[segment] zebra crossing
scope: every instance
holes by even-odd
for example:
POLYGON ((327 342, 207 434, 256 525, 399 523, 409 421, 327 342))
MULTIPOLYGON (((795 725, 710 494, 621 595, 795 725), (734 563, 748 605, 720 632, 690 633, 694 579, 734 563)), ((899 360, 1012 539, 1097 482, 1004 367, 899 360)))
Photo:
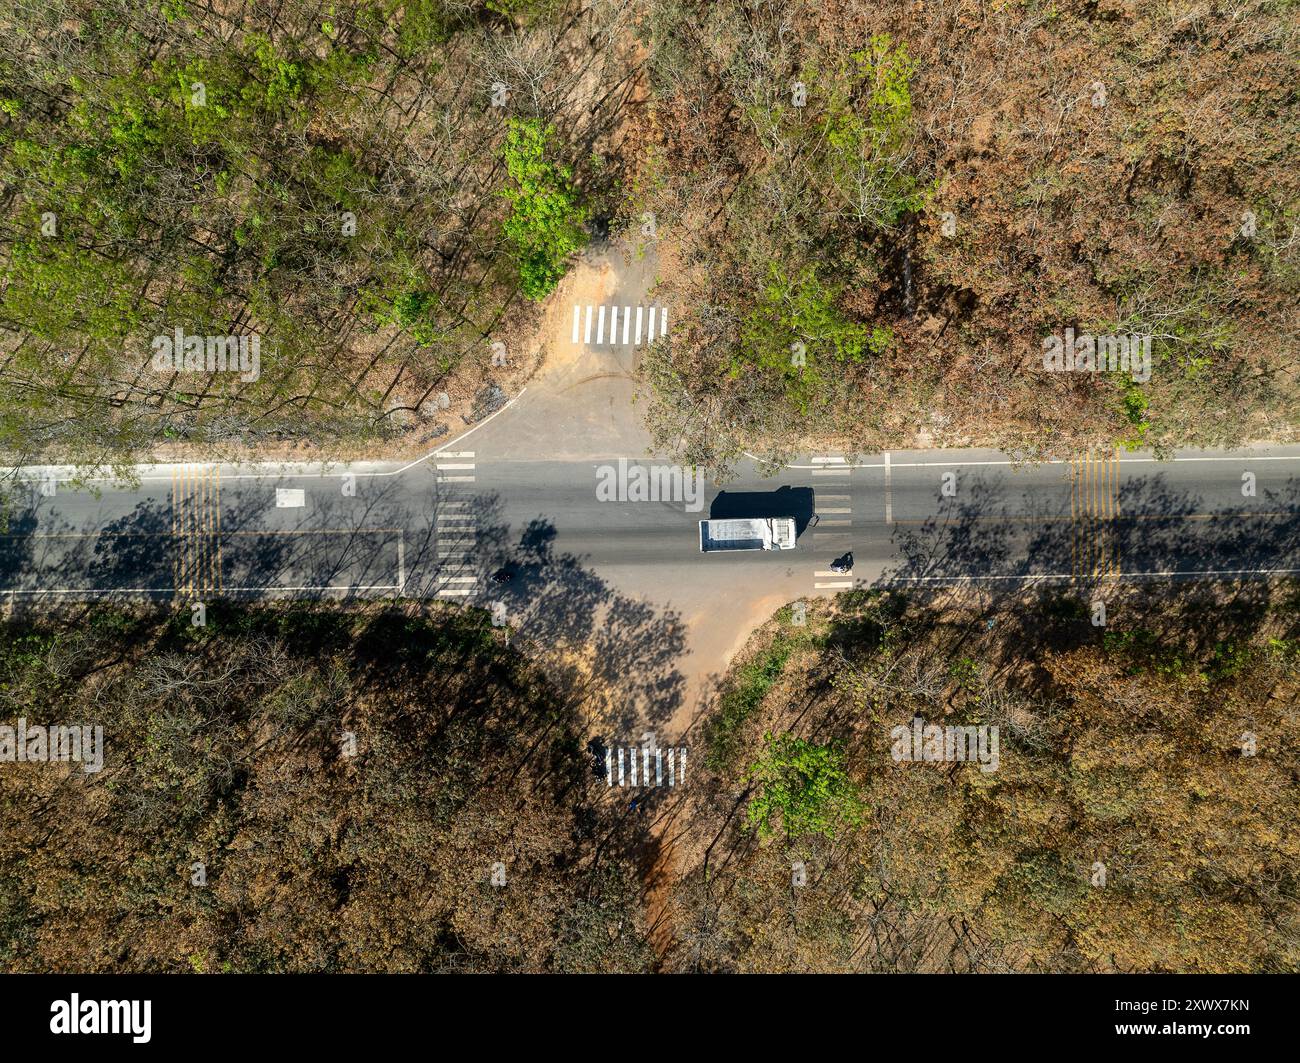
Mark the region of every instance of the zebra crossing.
POLYGON ((851 474, 852 470, 843 456, 812 457, 812 463, 815 467, 812 471, 812 476, 848 478, 851 474))
POLYGON ((830 562, 851 552, 853 543, 852 524, 852 496, 848 490, 852 469, 842 456, 813 457, 812 477, 819 477, 829 490, 815 489, 816 522, 813 529, 813 546, 815 562, 827 566, 814 571, 814 589, 818 591, 851 589, 855 584, 851 573, 836 573, 829 569, 830 562))
POLYGON ((641 346, 653 343, 657 336, 661 338, 668 334, 668 308, 653 306, 599 306, 575 304, 573 310, 572 343, 588 346, 641 346))
POLYGON ((681 786, 686 782, 687 748, 651 749, 647 746, 605 747, 605 774, 608 787, 613 787, 616 767, 618 787, 659 787, 665 784, 669 787, 681 786))
POLYGON ((464 452, 444 452, 437 455, 436 465, 436 482, 441 483, 475 483, 474 471, 476 466, 474 462, 475 452, 466 451, 464 452))
POLYGON ((474 570, 478 531, 476 514, 470 509, 471 501, 448 499, 440 502, 436 522, 436 551, 438 574, 435 580, 435 598, 468 598, 477 591, 479 579, 474 570))

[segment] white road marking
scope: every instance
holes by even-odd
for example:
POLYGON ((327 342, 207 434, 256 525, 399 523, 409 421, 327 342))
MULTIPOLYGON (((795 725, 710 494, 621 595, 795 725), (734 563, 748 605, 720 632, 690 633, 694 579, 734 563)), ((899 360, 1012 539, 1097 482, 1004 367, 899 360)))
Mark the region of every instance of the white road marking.
POLYGON ((296 489, 276 488, 276 508, 296 508, 305 506, 305 489, 296 489))
POLYGON ((842 576, 846 574, 827 570, 817 571, 813 574, 818 578, 842 576))
MULTIPOLYGON (((63 588, 13 589, 0 590, 0 594, 12 596, 73 595, 126 595, 133 594, 150 595, 159 594, 171 596, 177 592, 175 587, 159 588, 63 588)), ((336 585, 245 587, 223 587, 221 593, 225 595, 236 593, 248 593, 262 595, 279 592, 323 592, 328 591, 348 593, 358 591, 387 590, 399 590, 398 585, 373 584, 353 585, 336 585)))
MULTIPOLYGON (((396 469, 346 471, 350 463, 317 462, 313 463, 269 463, 271 471, 240 473, 222 471, 222 480, 252 480, 306 478, 316 479, 354 477, 394 477, 438 455, 478 430, 515 405, 528 390, 524 386, 516 396, 499 409, 451 440, 396 469), (336 465, 345 471, 325 472, 336 465)), ((1120 465, 1209 462, 1234 464, 1242 467, 1259 462, 1280 461, 1300 464, 1300 455, 1274 455, 1253 454, 1246 456, 1188 456, 1163 459, 1152 457, 1119 457, 1120 465)), ((947 468, 989 466, 1015 466, 1028 469, 1043 465, 1070 466, 1073 458, 1027 462, 1008 459, 969 461, 947 459, 941 462, 891 462, 892 468, 947 468)), ((44 470, 57 470, 63 474, 54 476, 56 482, 68 482, 77 476, 77 466, 24 466, 20 467, 0 467, 0 476, 17 473, 24 482, 38 482, 46 477, 44 470)), ((150 474, 140 473, 139 482, 170 481, 177 463, 140 463, 131 467, 137 470, 150 470, 150 474)), ((115 474, 79 478, 82 483, 120 483, 121 477, 115 474)), ((850 468, 884 468, 883 463, 864 462, 852 464, 850 468)), ((789 464, 783 468, 805 470, 815 468, 809 465, 789 464)), ((760 464, 764 459, 744 451, 743 456, 760 464)), ((229 468, 239 468, 237 462, 229 468)))
POLYGON ((850 514, 852 511, 851 507, 835 507, 831 508, 820 508, 816 511, 818 515, 843 514, 850 514))
POLYGON ((628 344, 641 345, 643 322, 646 329, 645 342, 652 343, 655 339, 657 329, 660 339, 668 335, 668 307, 636 305, 635 309, 636 325, 633 332, 633 307, 613 305, 585 305, 585 319, 582 304, 575 304, 571 339, 574 344, 580 343, 580 321, 582 322, 581 343, 593 345, 593 322, 595 326, 594 346, 628 344), (606 338, 606 319, 608 315, 608 338, 606 338), (622 335, 620 341, 619 329, 620 321, 622 325, 622 335))
POLYGON ((852 519, 819 519, 817 528, 830 527, 848 527, 852 525, 852 519))
POLYGON ((436 468, 440 470, 475 470, 476 464, 472 462, 470 463, 437 463, 436 468))
MULTIPOLYGON (((1283 576, 1300 575, 1300 568, 1266 568, 1256 569, 1137 572, 1124 572, 1115 578, 1117 582, 1129 582, 1154 578, 1189 578, 1243 576, 1283 576)), ((0 589, 0 594, 12 597, 54 595, 175 594, 175 587, 159 588, 60 588, 0 589)), ((893 577, 880 579, 885 583, 918 582, 953 582, 1006 580, 1028 582, 1052 580, 1073 581, 1077 577, 1072 573, 1047 573, 1032 575, 1010 575, 927 577, 893 577)), ((329 591, 398 590, 396 585, 371 584, 367 585, 352 585, 249 587, 223 587, 223 594, 238 593, 264 594, 287 591, 329 591)))
MULTIPOLYGON (((1288 461, 1300 463, 1300 455, 1259 455, 1226 457, 1208 456, 1190 456, 1161 459, 1150 457, 1121 457, 1117 459, 1120 465, 1185 463, 1192 462, 1224 462, 1244 466, 1261 461, 1288 461)), ((1039 466, 1070 465, 1073 459, 1047 459, 1040 461, 1016 461, 1009 459, 963 461, 951 460, 920 462, 907 462, 891 461, 891 468, 943 468, 991 466, 1017 466, 1031 470, 1039 466)), ((885 468, 883 461, 854 463, 848 466, 854 469, 885 468)), ((788 464, 782 468, 805 470, 818 468, 814 465, 788 464)), ((744 457, 761 464, 763 459, 749 452, 743 452, 744 457)), ((939 454, 952 453, 944 451, 935 451, 939 454)))
POLYGON ((821 582, 815 583, 815 589, 841 589, 852 588, 854 585, 851 580, 846 582, 821 582))
POLYGON ((812 469, 812 476, 840 476, 847 477, 851 475, 851 469, 847 467, 840 468, 822 467, 812 469))
POLYGON ((885 492, 885 523, 888 525, 893 523, 892 510, 892 487, 890 453, 885 451, 883 464, 884 470, 885 492))
POLYGON ((439 476, 435 478, 437 483, 471 483, 475 482, 475 476, 439 476))

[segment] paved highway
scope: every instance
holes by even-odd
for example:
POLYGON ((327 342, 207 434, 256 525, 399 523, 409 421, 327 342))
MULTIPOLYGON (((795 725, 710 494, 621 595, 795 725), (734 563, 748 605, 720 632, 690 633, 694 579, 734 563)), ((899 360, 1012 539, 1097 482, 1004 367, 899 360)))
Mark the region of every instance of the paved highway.
POLYGON ((862 457, 810 456, 766 479, 748 462, 730 484, 706 484, 697 512, 685 501, 599 501, 598 470, 632 454, 562 461, 491 456, 490 424, 414 464, 317 467, 141 466, 139 484, 70 488, 66 470, 28 470, 27 503, 16 506, 0 546, 0 591, 11 598, 130 596, 201 599, 207 596, 354 595, 485 600, 497 589, 487 577, 504 564, 519 573, 509 595, 518 599, 563 559, 632 592, 666 599, 712 596, 719 607, 740 587, 777 580, 796 596, 890 582, 1143 580, 1198 576, 1262 576, 1300 573, 1300 448, 1181 454, 1163 463, 1143 454, 1107 454, 1065 463, 1018 465, 991 451, 926 451, 862 457), (697 520, 726 515, 795 516, 800 530, 797 550, 715 555, 698 552, 697 520), (831 559, 852 553, 852 577, 823 576, 831 559))
POLYGON ((1067 462, 1019 466, 996 452, 927 450, 863 456, 809 454, 769 478, 744 462, 732 483, 707 485, 697 501, 601 501, 596 488, 602 467, 646 461, 650 441, 635 412, 637 327, 672 321, 653 301, 650 261, 607 251, 584 260, 554 298, 546 369, 503 409, 432 453, 410 462, 263 466, 140 466, 135 483, 72 487, 70 469, 26 468, 0 546, 0 596, 17 606, 112 597, 172 600, 184 605, 224 598, 333 597, 441 599, 504 608, 504 620, 536 641, 588 645, 611 673, 643 677, 637 700, 654 709, 628 719, 675 720, 674 708, 702 693, 752 627, 784 602, 858 587, 974 583, 994 589, 1043 582, 1073 587, 1082 595, 1122 583, 1191 578, 1249 579, 1300 575, 1300 447, 1180 454, 1164 462, 1142 453, 1095 453, 1067 462), (795 550, 703 555, 698 548, 698 520, 729 515, 795 516, 800 532, 795 550), (851 554, 851 575, 832 575, 831 561, 851 554), (515 574, 506 585, 490 580, 505 565, 515 574))

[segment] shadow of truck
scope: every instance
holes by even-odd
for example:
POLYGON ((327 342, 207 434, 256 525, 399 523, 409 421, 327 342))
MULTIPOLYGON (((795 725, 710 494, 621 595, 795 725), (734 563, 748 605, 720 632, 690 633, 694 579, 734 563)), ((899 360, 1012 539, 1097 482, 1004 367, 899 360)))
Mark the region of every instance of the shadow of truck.
POLYGON ((814 491, 808 487, 792 487, 787 485, 770 492, 742 492, 720 491, 710 506, 709 520, 794 517, 796 525, 796 536, 801 535, 811 522, 815 510, 814 491))

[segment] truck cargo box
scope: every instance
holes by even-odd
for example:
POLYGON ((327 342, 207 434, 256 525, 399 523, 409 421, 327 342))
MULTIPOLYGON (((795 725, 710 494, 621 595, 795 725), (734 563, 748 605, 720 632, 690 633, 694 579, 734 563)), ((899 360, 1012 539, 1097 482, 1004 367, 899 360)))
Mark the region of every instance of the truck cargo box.
POLYGON ((765 518, 709 520, 699 522, 700 548, 702 552, 734 550, 794 549, 796 532, 794 517, 779 518, 765 518))

